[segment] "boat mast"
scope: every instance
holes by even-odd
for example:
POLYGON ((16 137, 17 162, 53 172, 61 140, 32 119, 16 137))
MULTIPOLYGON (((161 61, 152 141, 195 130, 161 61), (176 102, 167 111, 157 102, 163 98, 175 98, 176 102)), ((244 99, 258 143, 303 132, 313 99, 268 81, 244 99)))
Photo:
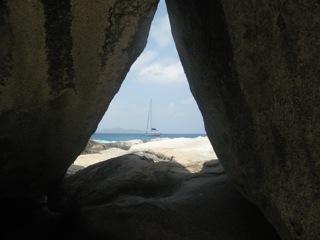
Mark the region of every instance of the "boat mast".
POLYGON ((150 128, 152 132, 152 98, 150 101, 150 128))
MULTIPOLYGON (((149 105, 147 120, 146 134, 148 133, 149 129, 149 123, 151 119, 151 121, 152 122, 152 109, 151 111, 152 104, 152 100, 151 98, 149 105)), ((150 124, 150 129, 152 124, 151 122, 150 124)))

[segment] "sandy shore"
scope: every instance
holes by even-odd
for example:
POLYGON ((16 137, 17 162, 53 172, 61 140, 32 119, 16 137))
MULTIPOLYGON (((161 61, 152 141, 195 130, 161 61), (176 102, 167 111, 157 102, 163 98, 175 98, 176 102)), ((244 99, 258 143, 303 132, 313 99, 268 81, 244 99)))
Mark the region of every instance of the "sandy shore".
POLYGON ((171 161, 175 161, 182 165, 191 172, 198 172, 203 168, 203 164, 210 161, 211 163, 218 162, 217 157, 207 137, 199 137, 195 138, 186 138, 164 139, 144 143, 140 141, 133 141, 123 142, 118 146, 129 145, 128 150, 125 150, 121 148, 113 147, 100 151, 97 153, 80 155, 76 160, 74 164, 86 167, 95 163, 107 160, 116 157, 131 153, 143 154, 145 152, 154 154, 160 156, 164 160, 171 161))

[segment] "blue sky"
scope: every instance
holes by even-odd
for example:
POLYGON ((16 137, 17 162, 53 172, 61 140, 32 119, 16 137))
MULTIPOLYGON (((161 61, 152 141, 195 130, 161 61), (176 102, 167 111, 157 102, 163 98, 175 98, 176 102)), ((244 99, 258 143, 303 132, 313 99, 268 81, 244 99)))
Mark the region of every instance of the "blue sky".
POLYGON ((147 45, 143 52, 131 68, 119 91, 114 98, 98 127, 98 131, 107 128, 117 128, 145 130, 146 126, 148 107, 151 97, 153 102, 153 126, 157 128, 163 133, 205 133, 202 116, 192 95, 177 53, 172 36, 165 3, 161 0, 156 14, 151 27, 147 45))

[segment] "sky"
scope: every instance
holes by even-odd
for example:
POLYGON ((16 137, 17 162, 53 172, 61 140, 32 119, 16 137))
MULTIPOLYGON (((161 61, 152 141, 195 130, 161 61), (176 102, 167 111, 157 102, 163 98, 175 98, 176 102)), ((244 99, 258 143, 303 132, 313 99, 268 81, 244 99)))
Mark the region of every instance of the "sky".
POLYGON ((123 83, 119 91, 115 96, 99 125, 97 131, 102 131, 103 129, 116 128, 144 130, 146 129, 148 111, 150 99, 152 99, 152 120, 152 126, 156 128, 163 133, 205 133, 202 116, 192 95, 173 40, 166 7, 164 1, 165 0, 161 0, 154 18, 149 35, 147 45, 143 52, 132 66, 123 83))

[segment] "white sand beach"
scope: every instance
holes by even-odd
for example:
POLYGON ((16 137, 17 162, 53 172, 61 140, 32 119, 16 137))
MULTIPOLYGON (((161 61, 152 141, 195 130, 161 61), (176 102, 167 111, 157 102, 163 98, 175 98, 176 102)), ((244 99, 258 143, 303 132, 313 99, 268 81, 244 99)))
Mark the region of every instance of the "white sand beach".
POLYGON ((142 153, 146 152, 161 155, 165 159, 175 161, 182 165, 191 172, 197 172, 201 170, 203 166, 203 164, 209 161, 214 160, 218 162, 217 157, 207 137, 199 137, 195 138, 185 138, 163 139, 143 143, 142 141, 126 141, 117 143, 119 147, 113 147, 91 154, 83 154, 78 157, 74 163, 74 164, 86 167, 93 164, 130 153, 142 153), (128 150, 124 150, 122 146, 128 146, 128 150))

